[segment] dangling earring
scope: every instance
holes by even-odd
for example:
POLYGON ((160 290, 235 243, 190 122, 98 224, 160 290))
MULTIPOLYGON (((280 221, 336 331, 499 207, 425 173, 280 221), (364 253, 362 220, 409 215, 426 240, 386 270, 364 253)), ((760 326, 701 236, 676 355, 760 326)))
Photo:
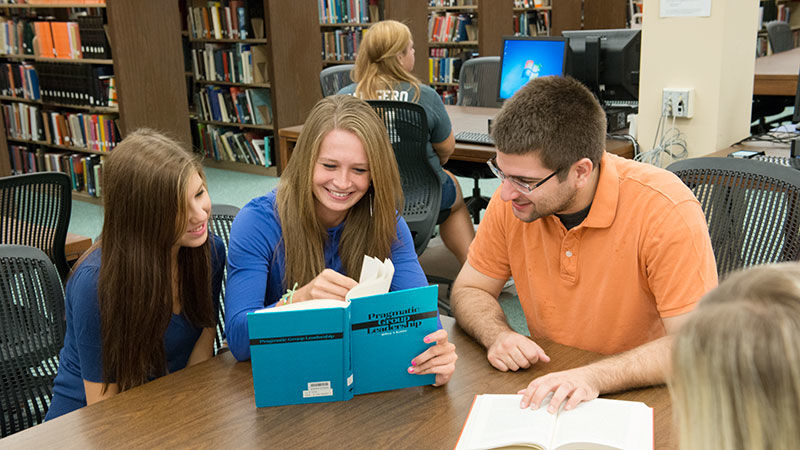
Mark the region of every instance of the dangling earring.
POLYGON ((373 200, 372 193, 370 193, 369 196, 369 208, 370 216, 373 217, 373 200))

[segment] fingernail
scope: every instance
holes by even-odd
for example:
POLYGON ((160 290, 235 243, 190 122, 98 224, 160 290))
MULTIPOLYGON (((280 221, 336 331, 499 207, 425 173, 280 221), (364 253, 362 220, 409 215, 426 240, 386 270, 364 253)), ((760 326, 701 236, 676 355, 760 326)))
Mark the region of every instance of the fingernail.
POLYGON ((548 408, 548 412, 551 413, 551 414, 555 412, 555 408, 553 406, 549 406, 548 408))
POLYGON ((415 362, 412 360, 411 363, 412 366, 416 366, 415 362))
POLYGON ((430 342, 430 338, 429 337, 425 337, 424 340, 425 343, 429 343, 430 342))
POLYGON ((414 373, 414 369, 410 367, 409 369, 408 367, 408 373, 414 373))

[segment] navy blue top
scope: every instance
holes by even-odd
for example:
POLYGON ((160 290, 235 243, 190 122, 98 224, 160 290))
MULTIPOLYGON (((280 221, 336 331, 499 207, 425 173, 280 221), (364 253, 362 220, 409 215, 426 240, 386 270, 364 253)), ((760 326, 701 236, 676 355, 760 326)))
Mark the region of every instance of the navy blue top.
MULTIPOLYGON (((96 249, 84 260, 67 282, 65 302, 67 327, 64 344, 59 356, 59 367, 54 383, 53 398, 45 420, 49 420, 85 406, 86 402, 83 380, 94 382, 103 382, 102 373, 101 329, 97 285, 101 262, 101 249, 96 249)), ((191 324, 184 314, 173 314, 164 336, 164 344, 167 361, 167 371, 171 373, 184 368, 202 329, 191 324)), ((225 263, 225 250, 223 242, 219 237, 211 235, 212 297, 217 310, 225 263)))
MULTIPOLYGON (((276 190, 266 195, 253 199, 237 214, 231 229, 228 256, 228 278, 226 286, 225 315, 225 327, 228 344, 231 351, 239 361, 250 359, 249 337, 246 314, 275 304, 288 288, 282 284, 285 271, 285 253, 283 247, 279 247, 282 237, 282 230, 276 204, 276 190)), ((395 269, 390 290, 394 291, 429 285, 418 261, 409 229, 404 219, 398 215, 396 228, 397 238, 392 244, 390 257, 395 269)), ((329 229, 324 251, 325 266, 352 278, 358 278, 358 274, 346 274, 338 252, 339 241, 345 221, 335 227, 329 229)))

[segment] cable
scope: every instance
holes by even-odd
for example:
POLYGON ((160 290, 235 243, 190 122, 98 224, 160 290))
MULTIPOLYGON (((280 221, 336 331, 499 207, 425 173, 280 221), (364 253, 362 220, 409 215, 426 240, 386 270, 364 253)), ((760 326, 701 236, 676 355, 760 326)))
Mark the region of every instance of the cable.
POLYGON ((632 135, 628 134, 615 134, 607 133, 607 138, 617 140, 625 140, 630 141, 632 145, 634 150, 634 159, 640 152, 640 146, 638 142, 632 135))
POLYGON ((670 99, 663 106, 661 116, 659 120, 654 140, 652 149, 638 154, 634 159, 638 161, 648 163, 659 167, 663 167, 674 160, 686 158, 688 155, 688 151, 684 135, 675 127, 675 117, 670 99), (669 129, 666 128, 667 124, 667 116, 672 115, 672 122, 669 129))
POLYGON ((748 136, 740 141, 733 144, 734 145, 740 145, 749 142, 764 142, 780 144, 790 144, 792 140, 800 135, 798 132, 785 132, 770 132, 748 136))

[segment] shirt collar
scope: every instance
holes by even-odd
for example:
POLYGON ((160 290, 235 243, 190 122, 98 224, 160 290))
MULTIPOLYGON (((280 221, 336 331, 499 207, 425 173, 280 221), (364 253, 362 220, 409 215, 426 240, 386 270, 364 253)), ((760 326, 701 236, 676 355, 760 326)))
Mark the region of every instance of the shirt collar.
POLYGON ((598 183, 593 199, 591 209, 587 217, 582 224, 583 226, 597 228, 607 228, 613 223, 616 213, 619 197, 619 177, 614 158, 604 151, 601 162, 598 183))

